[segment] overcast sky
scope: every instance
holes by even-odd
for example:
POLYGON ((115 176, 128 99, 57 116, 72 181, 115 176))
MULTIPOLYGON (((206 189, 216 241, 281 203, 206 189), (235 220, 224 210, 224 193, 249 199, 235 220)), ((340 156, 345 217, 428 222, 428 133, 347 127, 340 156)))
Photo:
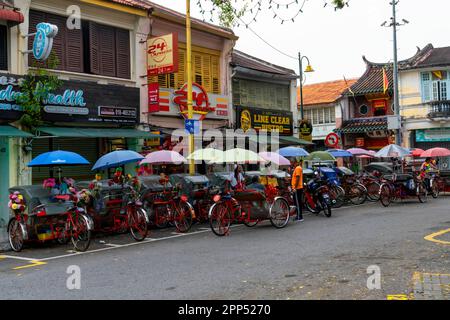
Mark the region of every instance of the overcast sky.
MULTIPOLYGON (((393 61, 392 37, 392 28, 380 27, 381 24, 392 16, 392 8, 389 0, 349 0, 350 7, 336 11, 329 5, 324 8, 324 0, 306 0, 302 12, 292 21, 281 24, 280 20, 274 19, 274 13, 267 8, 269 0, 261 0, 264 4, 255 22, 250 24, 250 28, 274 46, 289 55, 296 57, 299 51, 308 57, 316 72, 307 75, 306 84, 335 80, 346 78, 359 77, 365 71, 365 65, 362 59, 363 54, 371 61, 378 62, 393 61)), ((399 28, 398 37, 399 59, 410 58, 416 51, 417 46, 422 48, 430 42, 436 47, 450 46, 450 25, 449 21, 450 1, 446 0, 401 0, 398 5, 397 15, 399 20, 406 19, 411 23, 399 28)), ((235 48, 249 54, 276 64, 298 71, 298 61, 282 55, 267 45, 243 25, 233 30, 240 37, 235 48)), ((186 9, 184 0, 154 0, 152 1, 183 13, 186 9)), ((295 15, 299 7, 292 5, 287 9, 279 10, 278 15, 287 19, 295 15)), ((191 0, 192 16, 199 18, 203 18, 195 0, 191 0)), ((250 21, 255 15, 249 12, 242 20, 250 21)), ((281 4, 290 3, 294 0, 272 0, 281 4)), ((298 0, 300 6, 304 0, 298 0)), ((203 4, 208 0, 201 0, 203 4)))

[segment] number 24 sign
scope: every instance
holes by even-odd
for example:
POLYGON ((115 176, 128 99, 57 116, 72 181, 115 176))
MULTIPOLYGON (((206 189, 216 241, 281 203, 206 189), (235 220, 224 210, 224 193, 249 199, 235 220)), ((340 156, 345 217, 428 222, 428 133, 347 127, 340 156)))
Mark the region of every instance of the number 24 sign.
POLYGON ((147 42, 148 70, 148 76, 153 76, 161 74, 174 73, 178 72, 178 37, 177 33, 173 33, 165 35, 150 38, 147 42))

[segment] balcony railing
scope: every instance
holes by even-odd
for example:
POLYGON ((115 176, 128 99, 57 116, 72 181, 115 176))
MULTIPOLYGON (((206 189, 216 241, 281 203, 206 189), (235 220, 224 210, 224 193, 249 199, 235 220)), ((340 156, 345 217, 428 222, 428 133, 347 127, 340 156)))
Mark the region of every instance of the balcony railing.
POLYGON ((428 116, 428 118, 432 119, 439 118, 450 118, 450 100, 445 100, 441 101, 434 101, 430 103, 430 110, 428 116))

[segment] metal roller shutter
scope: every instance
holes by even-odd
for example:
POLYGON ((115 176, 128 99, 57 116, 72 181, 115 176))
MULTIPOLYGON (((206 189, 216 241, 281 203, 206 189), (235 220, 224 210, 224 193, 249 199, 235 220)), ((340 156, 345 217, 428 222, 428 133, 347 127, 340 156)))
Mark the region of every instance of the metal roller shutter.
MULTIPOLYGON (((98 139, 85 139, 81 140, 76 138, 53 138, 53 150, 61 150, 75 152, 86 158, 92 165, 84 166, 62 167, 62 174, 63 176, 72 178, 79 181, 82 180, 92 180, 95 173, 90 170, 97 160, 98 156, 99 144, 98 139)), ((50 139, 33 140, 33 149, 32 154, 33 158, 41 154, 49 151, 50 139)), ((48 178, 50 174, 49 168, 32 168, 32 176, 33 184, 38 184, 42 183, 44 179, 48 178)), ((56 177, 56 170, 55 175, 56 177)))

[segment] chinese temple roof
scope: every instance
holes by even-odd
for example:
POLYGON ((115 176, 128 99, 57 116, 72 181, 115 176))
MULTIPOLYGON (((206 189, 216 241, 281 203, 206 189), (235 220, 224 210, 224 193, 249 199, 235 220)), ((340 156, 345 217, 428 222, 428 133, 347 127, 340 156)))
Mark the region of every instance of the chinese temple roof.
POLYGON ((341 128, 335 130, 336 132, 343 133, 360 133, 371 132, 379 130, 387 130, 388 126, 387 117, 383 116, 383 117, 359 118, 352 119, 344 122, 341 128))

